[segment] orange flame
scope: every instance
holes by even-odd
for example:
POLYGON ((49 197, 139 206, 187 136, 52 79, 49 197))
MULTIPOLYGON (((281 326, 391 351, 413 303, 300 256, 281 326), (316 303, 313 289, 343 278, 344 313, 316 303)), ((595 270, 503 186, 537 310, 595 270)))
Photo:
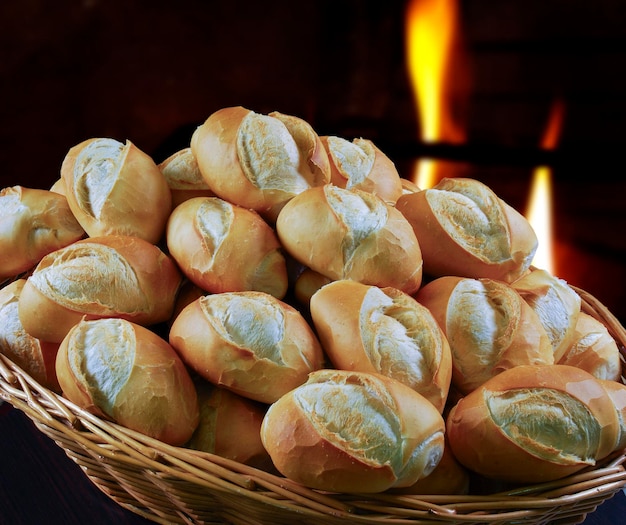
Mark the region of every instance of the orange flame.
MULTIPOLYGON (((553 274, 555 273, 554 238, 552 214, 553 216, 552 205, 553 201, 552 190, 552 172, 548 166, 538 166, 534 171, 530 190, 529 203, 526 215, 536 233, 538 240, 538 248, 533 261, 533 266, 543 269, 553 274)), ((553 104, 548 121, 541 143, 542 149, 551 150, 556 148, 561 132, 564 113, 564 103, 559 99, 553 104)))
MULTIPOLYGON (((411 0, 408 4, 405 20, 407 64, 416 105, 420 118, 421 140, 426 143, 437 142, 461 142, 465 138, 464 130, 457 122, 453 113, 454 105, 450 99, 455 87, 452 81, 452 72, 458 73, 460 68, 452 66, 457 58, 459 29, 457 0, 411 0)), ((431 159, 421 159, 417 164, 413 180, 421 188, 432 187, 437 181, 437 163, 431 159)))

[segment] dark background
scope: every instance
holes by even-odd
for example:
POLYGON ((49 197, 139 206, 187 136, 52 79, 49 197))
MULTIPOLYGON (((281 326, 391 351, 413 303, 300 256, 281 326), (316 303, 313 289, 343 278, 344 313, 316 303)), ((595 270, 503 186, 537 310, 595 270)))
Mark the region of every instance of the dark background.
POLYGON ((0 34, 0 156, 0 187, 17 184, 47 188, 58 178, 60 165, 69 148, 88 137, 103 136, 132 141, 158 161, 188 142, 192 129, 219 108, 239 104, 261 113, 275 110, 303 117, 321 134, 371 138, 395 161, 402 175, 411 178, 414 158, 427 153, 454 159, 453 172, 481 179, 521 212, 526 207, 532 170, 538 162, 550 162, 554 176, 558 275, 596 295, 622 320, 626 319, 626 216, 624 209, 625 183, 622 158, 626 140, 626 3, 619 0, 460 0, 461 34, 465 62, 455 79, 467 138, 461 147, 430 150, 419 144, 419 122, 406 69, 404 42, 405 2, 329 1, 310 2, 218 0, 214 1, 24 0, 0 3, 3 30, 0 34), (557 149, 547 153, 537 149, 553 102, 558 98, 564 102, 565 118, 557 149))

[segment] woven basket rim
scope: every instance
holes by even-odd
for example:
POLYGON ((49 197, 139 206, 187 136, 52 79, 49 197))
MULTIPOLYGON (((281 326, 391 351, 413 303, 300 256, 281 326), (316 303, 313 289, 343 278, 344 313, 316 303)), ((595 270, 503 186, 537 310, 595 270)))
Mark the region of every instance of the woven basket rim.
MULTIPOLYGON (((39 430, 51 437, 83 470, 92 482, 118 504, 154 522, 163 523, 215 523, 217 519, 236 524, 292 523, 296 519, 302 523, 320 524, 367 523, 395 524, 436 523, 543 523, 556 519, 561 523, 578 523, 604 501, 626 486, 626 450, 616 452, 595 466, 555 481, 520 487, 489 495, 403 495, 387 493, 373 494, 331 494, 307 488, 282 477, 213 454, 169 445, 92 414, 40 384, 9 358, 0 353, 0 398, 17 408, 33 421, 39 430)), ((626 330, 612 313, 592 295, 572 285, 581 298, 581 310, 601 321, 618 344, 622 361, 622 382, 626 382, 626 330)))

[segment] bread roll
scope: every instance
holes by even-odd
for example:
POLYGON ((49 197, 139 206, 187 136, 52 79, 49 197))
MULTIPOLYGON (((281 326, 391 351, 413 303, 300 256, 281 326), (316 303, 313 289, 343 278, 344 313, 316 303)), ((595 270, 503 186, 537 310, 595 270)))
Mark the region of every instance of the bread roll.
POLYGON ((349 141, 343 138, 335 136, 321 136, 321 140, 328 154, 331 168, 331 183, 342 188, 353 189, 358 189, 375 194, 389 204, 394 204, 402 193, 402 184, 400 176, 393 162, 370 140, 359 138, 349 141))
POLYGON ((167 224, 166 237, 168 250, 188 279, 207 292, 216 293, 251 290, 266 292, 280 299, 286 294, 288 283, 286 263, 276 233, 256 212, 237 206, 217 197, 196 197, 182 203, 174 209, 167 224))
POLYGON ((510 284, 518 292, 537 314, 552 344, 555 362, 559 361, 568 347, 570 347, 574 340, 577 320, 581 309, 581 297, 564 280, 560 279, 541 269, 534 269, 510 284))
POLYGON ((20 294, 26 281, 25 279, 18 279, 0 289, 0 353, 6 356, 26 372, 41 385, 56 392, 60 392, 60 387, 56 377, 55 362, 59 344, 43 342, 29 335, 24 329, 20 321, 18 313, 18 303, 20 294))
POLYGON ((431 473, 441 459, 444 449, 444 420, 433 405, 422 396, 396 380, 381 375, 335 370, 321 370, 311 374, 305 384, 287 393, 269 408, 261 427, 261 438, 276 467, 284 476, 309 487, 326 491, 371 493, 384 491, 392 487, 408 486, 431 473))
POLYGON ((354 371, 379 373, 393 378, 405 384, 428 399, 441 414, 445 405, 450 385, 452 369, 449 344, 437 322, 429 310, 407 294, 394 288, 380 288, 347 280, 338 280, 324 286, 311 297, 310 310, 316 331, 327 356, 335 368, 354 371))
POLYGON ((613 403, 615 407, 619 423, 618 427, 619 429, 617 442, 615 446, 615 451, 626 449, 626 385, 620 382, 606 379, 599 379, 600 384, 604 387, 613 403))
POLYGON ((261 441, 260 432, 262 421, 267 409, 266 405, 256 402, 202 380, 195 381, 198 398, 200 416, 199 423, 186 447, 210 453, 265 470, 272 470, 271 460, 261 441))
POLYGON ((110 138, 92 138, 73 146, 66 155, 61 166, 61 176, 64 181, 68 203, 78 221, 90 237, 116 234, 121 235, 137 236, 152 243, 157 243, 163 235, 166 222, 172 208, 171 192, 165 178, 152 158, 129 141, 124 144, 110 138))
POLYGON ((395 494, 432 495, 461 495, 468 494, 470 490, 470 472, 458 462, 452 453, 449 446, 446 445, 443 452, 442 458, 433 471, 427 476, 419 480, 414 484, 408 487, 391 489, 391 492, 395 494))
POLYGON ((305 266, 333 280, 348 279, 381 287, 394 287, 412 295, 420 287, 422 278, 422 257, 420 247, 411 226, 402 214, 373 194, 358 190, 347 190, 330 184, 304 191, 287 203, 278 216, 276 227, 279 239, 287 252, 305 266))
POLYGON ((537 315, 513 287, 504 282, 488 279, 479 279, 445 276, 434 280, 423 286, 415 296, 418 301, 429 309, 441 327, 449 342, 452 355, 452 383, 463 394, 469 393, 491 377, 513 367, 526 364, 554 364, 554 358, 551 343, 537 315))
POLYGON ((173 260, 154 245, 138 237, 112 235, 80 240, 73 244, 49 254, 42 259, 26 282, 19 299, 19 317, 26 331, 33 336, 44 341, 60 343, 71 327, 85 316, 90 319, 109 317, 119 317, 144 325, 149 325, 167 321, 171 316, 182 277, 173 260))
POLYGON ((190 147, 187 147, 174 153, 158 164, 158 166, 166 180, 170 189, 172 197, 172 208, 188 199, 196 197, 211 197, 215 195, 209 188, 200 171, 196 160, 190 147))
POLYGON ((314 271, 309 268, 305 268, 297 277, 294 283, 293 290, 295 298, 298 302, 305 310, 309 310, 310 300, 314 293, 320 289, 323 286, 332 282, 332 280, 318 272, 314 271))
POLYGON ((537 238, 529 222, 518 212, 502 200, 486 185, 474 179, 462 178, 445 178, 432 188, 403 195, 397 200, 396 207, 406 217, 413 227, 424 256, 424 272, 433 277, 449 275, 477 278, 489 278, 511 282, 525 273, 529 268, 537 248, 537 238))
POLYGON ((146 328, 122 319, 83 320, 72 328, 60 345, 56 361, 56 371, 64 396, 79 406, 95 414, 112 420, 128 428, 173 445, 181 445, 188 441, 198 424, 199 412, 196 390, 188 371, 172 347, 164 340, 146 328))
POLYGON ((206 182, 216 195, 230 202, 259 212, 266 220, 273 223, 282 206, 291 198, 308 188, 330 182, 330 167, 328 157, 318 135, 308 123, 300 118, 275 112, 265 115, 238 106, 223 108, 213 113, 193 133, 190 146, 197 160, 199 168, 206 182))
POLYGON ((619 381, 622 373, 622 363, 619 349, 615 341, 604 324, 592 316, 584 312, 580 312, 577 319, 571 345, 567 348, 558 362, 564 364, 578 367, 583 369, 600 379, 619 381))
POLYGON ((272 403, 286 392, 305 382, 309 373, 322 367, 323 358, 322 349, 313 331, 299 312, 285 303, 266 293, 249 291, 245 292, 225 292, 201 297, 186 307, 173 322, 169 336, 170 343, 179 353, 185 362, 205 379, 245 397, 264 403, 272 403))
POLYGON ((453 454, 462 465, 484 476, 515 483, 536 483, 554 480, 574 473, 605 457, 615 449, 619 431, 617 415, 611 399, 599 381, 588 373, 574 366, 556 365, 526 365, 507 370, 492 378, 463 398, 452 409, 447 420, 447 435, 453 454))
POLYGON ((0 281, 6 278, 14 277, 34 267, 44 255, 79 240, 85 233, 70 209, 65 197, 55 192, 19 186, 13 186, 0 190, 0 281))

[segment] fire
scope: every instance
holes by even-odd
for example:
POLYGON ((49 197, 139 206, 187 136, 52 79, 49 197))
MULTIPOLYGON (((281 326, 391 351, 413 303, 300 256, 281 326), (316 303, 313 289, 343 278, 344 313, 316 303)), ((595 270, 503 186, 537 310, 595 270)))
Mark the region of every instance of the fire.
MULTIPOLYGON (((552 215, 552 205, 553 201, 552 188, 552 173, 550 168, 546 166, 539 166, 534 170, 529 197, 529 204, 526 216, 536 232, 538 240, 538 248, 533 261, 534 266, 555 274, 554 237, 552 215)), ((559 138, 563 120, 564 106, 561 100, 557 100, 553 105, 541 143, 543 149, 550 150, 556 148, 559 138)))
MULTIPOLYGON (((453 70, 456 75, 460 70, 457 63, 459 28, 457 0, 410 0, 406 11, 406 49, 408 70, 420 119, 421 139, 424 143, 443 142, 457 143, 463 141, 465 137, 464 128, 457 123, 453 110, 452 95, 457 86, 452 76, 453 70)), ((421 188, 431 187, 438 181, 437 162, 431 159, 422 159, 417 162, 413 181, 421 188)))

